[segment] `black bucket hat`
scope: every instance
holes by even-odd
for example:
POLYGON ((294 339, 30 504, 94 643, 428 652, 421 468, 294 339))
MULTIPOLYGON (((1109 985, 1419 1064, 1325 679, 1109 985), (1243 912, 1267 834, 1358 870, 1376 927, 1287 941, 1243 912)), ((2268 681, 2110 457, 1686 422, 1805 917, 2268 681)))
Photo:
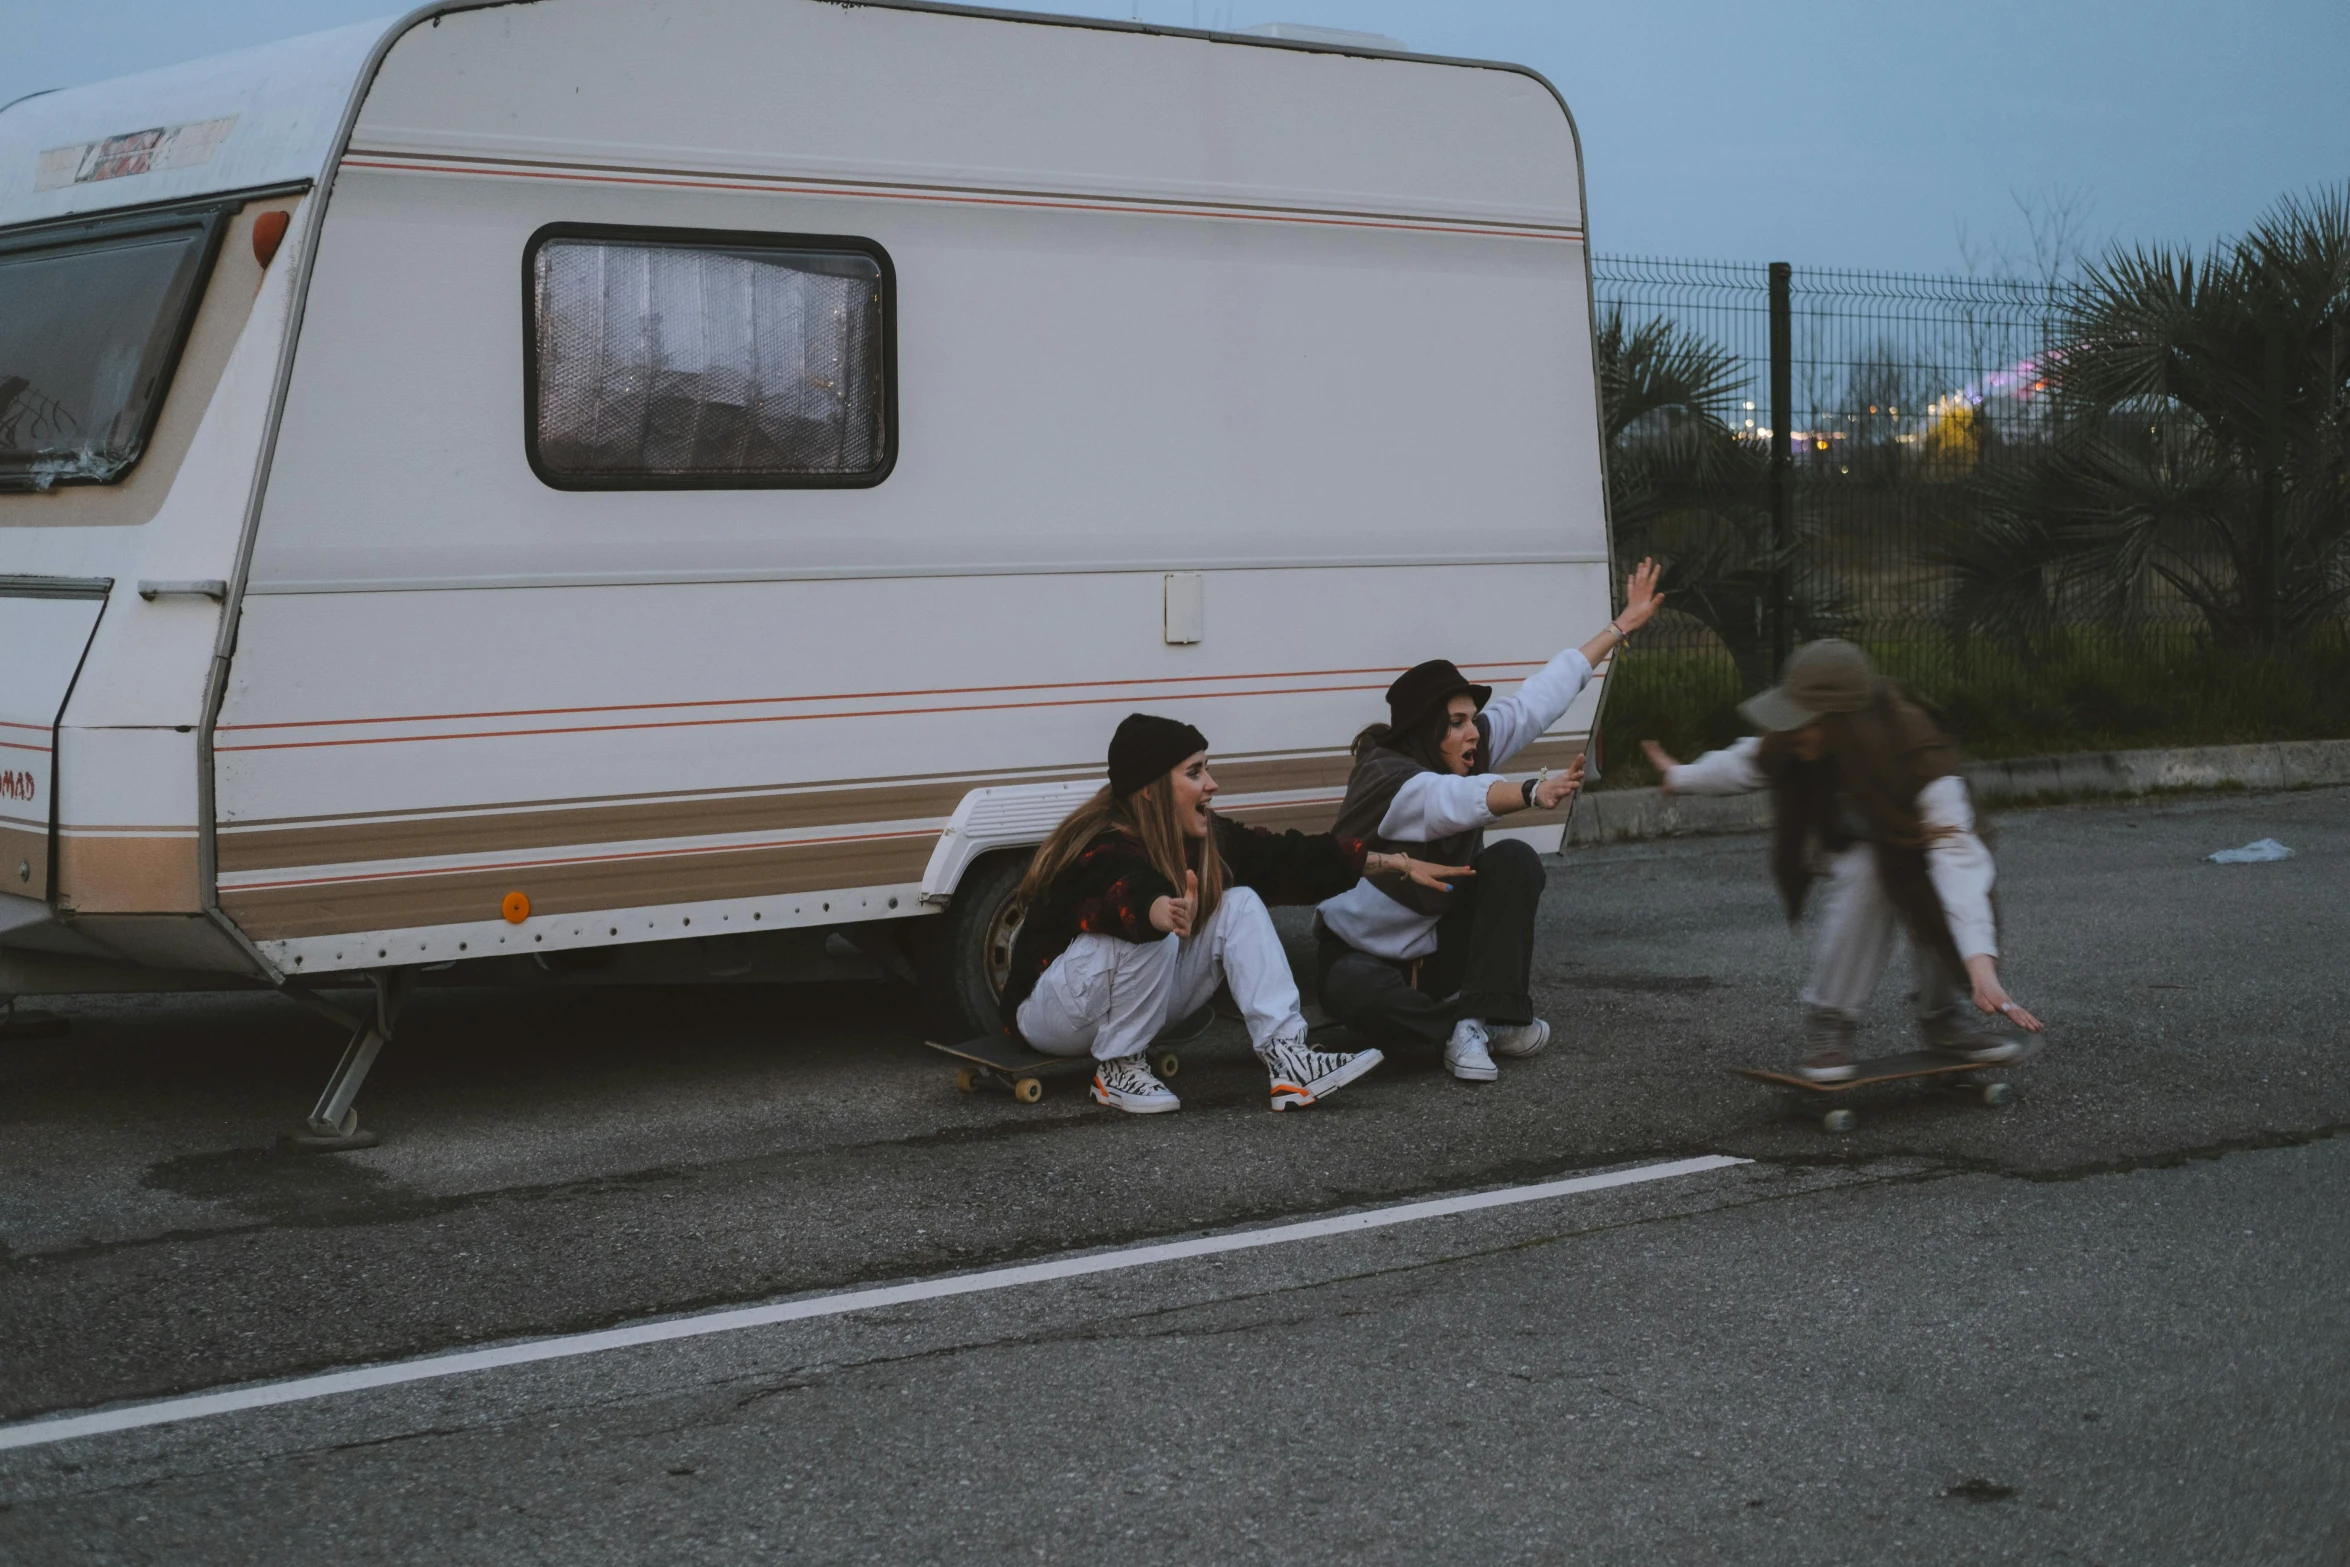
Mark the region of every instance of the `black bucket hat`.
POLYGON ((1470 682, 1450 660, 1434 659, 1422 663, 1405 672, 1386 690, 1391 730, 1401 736, 1459 692, 1469 692, 1480 710, 1492 698, 1492 686, 1470 682))

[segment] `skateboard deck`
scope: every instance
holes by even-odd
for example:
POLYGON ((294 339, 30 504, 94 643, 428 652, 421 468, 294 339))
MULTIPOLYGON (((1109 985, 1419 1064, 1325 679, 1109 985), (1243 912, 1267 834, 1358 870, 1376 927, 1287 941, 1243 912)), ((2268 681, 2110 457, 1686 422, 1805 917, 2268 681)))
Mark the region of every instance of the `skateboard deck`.
MULTIPOLYGON (((957 1043, 925 1042, 930 1048, 967 1063, 956 1075, 957 1087, 971 1093, 984 1083, 1008 1089, 1020 1103, 1036 1104, 1043 1095, 1046 1076, 1076 1071, 1091 1072, 1094 1064, 1091 1055, 1055 1056, 1039 1052, 1003 1034, 989 1034, 957 1043)), ((1148 1051, 1151 1067, 1163 1079, 1174 1077, 1180 1069, 1180 1057, 1171 1045, 1198 1037, 1207 1024, 1193 1027, 1194 1018, 1185 1018, 1162 1032, 1148 1051)))
MULTIPOLYGON (((1989 1078, 1986 1074, 2026 1064, 2040 1052, 2042 1040, 2027 1036, 2022 1053, 2002 1062, 1979 1063, 1957 1060, 1941 1052, 1919 1051, 1857 1061, 1854 1077, 1836 1083, 1815 1082, 1790 1071, 1750 1067, 1734 1068, 1737 1074, 1750 1080, 1818 1097, 1814 1104, 1833 1103, 1835 1097, 1853 1090, 1908 1080, 1942 1080, 1943 1087, 1975 1094, 1985 1105, 1998 1106, 2010 1102, 2014 1094, 2010 1084, 1989 1078)), ((1853 1110, 1839 1106, 1822 1113, 1822 1125, 1831 1132, 1850 1131, 1858 1122, 1853 1110)))

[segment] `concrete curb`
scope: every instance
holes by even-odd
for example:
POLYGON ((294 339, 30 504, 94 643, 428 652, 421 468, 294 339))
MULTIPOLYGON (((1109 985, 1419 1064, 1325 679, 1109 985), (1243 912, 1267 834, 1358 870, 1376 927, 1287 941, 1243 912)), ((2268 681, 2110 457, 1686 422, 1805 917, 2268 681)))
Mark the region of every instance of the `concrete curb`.
MULTIPOLYGON (((2024 806, 2087 799, 2137 797, 2160 792, 2231 789, 2259 792, 2350 785, 2350 739, 2066 754, 1969 763, 1965 771, 1977 799, 1987 806, 2024 806)), ((1592 792, 1576 803, 1564 842, 1570 846, 1677 836, 1761 832, 1770 827, 1768 794, 1727 797, 1665 796, 1656 788, 1592 792)))

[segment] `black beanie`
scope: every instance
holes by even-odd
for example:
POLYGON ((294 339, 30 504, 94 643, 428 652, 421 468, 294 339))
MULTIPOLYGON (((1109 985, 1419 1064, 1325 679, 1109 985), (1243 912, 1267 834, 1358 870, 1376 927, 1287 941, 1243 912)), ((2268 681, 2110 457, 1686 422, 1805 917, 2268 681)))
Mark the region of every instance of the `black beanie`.
POLYGON ((1176 720, 1135 712, 1121 721, 1109 745, 1108 770, 1113 795, 1121 798, 1144 787, 1192 755, 1208 748, 1207 739, 1194 726, 1176 720))

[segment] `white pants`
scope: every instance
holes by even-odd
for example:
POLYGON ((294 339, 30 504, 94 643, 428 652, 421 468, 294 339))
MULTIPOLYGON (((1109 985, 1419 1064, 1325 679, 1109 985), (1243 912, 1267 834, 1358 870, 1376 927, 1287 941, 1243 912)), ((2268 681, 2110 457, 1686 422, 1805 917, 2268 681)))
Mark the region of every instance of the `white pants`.
MULTIPOLYGON (((1804 1004, 1831 1010, 1857 1020, 1888 965, 1897 939, 1905 933, 1897 912, 1883 886, 1873 846, 1862 842, 1837 853, 1829 860, 1820 905, 1821 918, 1813 968, 1800 998, 1804 1004)), ((1956 976, 1944 975, 1940 959, 1912 943, 1913 1000, 1922 1015, 1947 1006, 1956 976)))
POLYGON ((1212 916, 1187 939, 1171 935, 1141 944, 1097 934, 1080 935, 1048 968, 1016 1015, 1021 1035, 1040 1053, 1110 1060, 1142 1053, 1165 1026, 1205 1006, 1223 981, 1244 1013, 1251 1042, 1260 1049, 1273 1039, 1302 1039, 1307 1030, 1287 958, 1263 901, 1249 888, 1224 891, 1212 916))

